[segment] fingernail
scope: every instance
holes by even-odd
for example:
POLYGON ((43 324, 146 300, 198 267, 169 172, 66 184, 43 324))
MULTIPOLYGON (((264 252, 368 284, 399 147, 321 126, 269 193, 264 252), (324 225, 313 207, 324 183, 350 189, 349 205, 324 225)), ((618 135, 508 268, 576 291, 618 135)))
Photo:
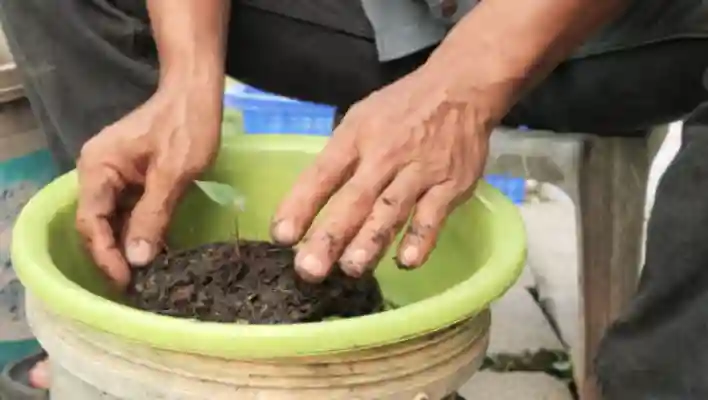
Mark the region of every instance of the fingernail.
POLYGON ((314 277, 319 277, 324 276, 326 272, 323 264, 318 258, 312 255, 306 255, 299 264, 300 268, 305 271, 309 274, 314 277))
POLYGON ((151 261, 153 252, 152 245, 148 242, 144 240, 140 239, 132 242, 127 246, 126 251, 126 257, 129 263, 134 266, 145 266, 151 261))
POLYGON ((419 251, 417 247, 410 245, 405 248, 401 254, 401 260, 400 260, 403 264, 407 266, 411 266, 416 264, 419 256, 419 251))
POLYGON ((368 254, 364 249, 360 249, 353 250, 347 251, 345 255, 342 259, 356 265, 360 265, 365 264, 368 260, 368 254))
POLYGON ((341 266, 342 270, 348 275, 352 277, 359 277, 362 275, 367 263, 368 259, 368 254, 365 250, 361 249, 356 249, 358 250, 348 251, 342 259, 341 266))
POLYGON ((295 229, 294 225, 291 221, 285 220, 277 223, 273 230, 274 239, 280 242, 287 243, 291 243, 296 241, 295 234, 295 229))

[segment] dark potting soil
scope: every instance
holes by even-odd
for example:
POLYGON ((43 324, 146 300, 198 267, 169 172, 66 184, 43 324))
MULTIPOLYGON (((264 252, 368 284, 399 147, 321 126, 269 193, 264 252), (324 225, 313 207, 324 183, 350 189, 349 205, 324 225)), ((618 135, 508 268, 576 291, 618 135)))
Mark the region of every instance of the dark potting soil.
POLYGON ((336 265, 329 277, 321 284, 311 284, 300 279, 294 268, 294 252, 292 248, 259 241, 241 241, 238 250, 234 242, 209 244, 185 251, 166 253, 158 256, 150 265, 133 271, 133 277, 128 290, 128 303, 134 307, 164 315, 208 321, 231 323, 266 324, 282 324, 319 321, 335 317, 347 318, 383 311, 383 299, 377 282, 371 274, 358 279, 348 277, 336 265))

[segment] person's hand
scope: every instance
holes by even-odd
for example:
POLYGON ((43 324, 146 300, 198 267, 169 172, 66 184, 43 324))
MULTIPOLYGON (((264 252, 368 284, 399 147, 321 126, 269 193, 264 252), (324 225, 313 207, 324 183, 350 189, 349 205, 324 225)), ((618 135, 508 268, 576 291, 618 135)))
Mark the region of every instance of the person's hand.
POLYGON ((121 287, 126 285, 130 278, 129 265, 140 266, 149 263, 161 249, 162 239, 176 204, 184 190, 200 172, 210 164, 218 148, 220 130, 221 98, 200 93, 190 94, 190 90, 177 90, 173 92, 159 91, 143 105, 112 125, 107 127, 83 146, 77 167, 79 176, 80 192, 76 223, 89 251, 100 268, 121 287), (138 198, 130 204, 130 196, 136 194, 134 188, 138 188, 138 198))
POLYGON ((488 152, 488 140, 493 125, 488 116, 490 112, 476 102, 473 93, 456 92, 454 84, 447 83, 442 72, 430 73, 420 70, 369 96, 352 107, 312 166, 302 174, 289 195, 281 204, 273 219, 271 234, 276 241, 286 244, 294 244, 307 236, 298 249, 296 266, 302 278, 314 282, 323 280, 337 260, 348 275, 358 277, 375 265, 412 214, 409 227, 399 246, 397 261, 402 268, 414 268, 424 263, 435 245, 438 234, 447 216, 455 206, 469 197, 482 172, 488 152), (326 203, 325 216, 307 233, 314 218, 326 203))

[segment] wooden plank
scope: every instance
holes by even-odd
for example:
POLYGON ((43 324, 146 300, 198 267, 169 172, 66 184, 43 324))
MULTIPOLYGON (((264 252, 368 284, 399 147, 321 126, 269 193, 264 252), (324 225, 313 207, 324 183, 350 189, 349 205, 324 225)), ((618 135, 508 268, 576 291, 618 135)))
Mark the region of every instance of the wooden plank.
POLYGON ((642 138, 610 138, 588 137, 585 143, 580 171, 580 209, 581 272, 580 276, 581 294, 582 362, 578 365, 579 391, 582 400, 600 400, 593 372, 593 364, 598 345, 606 329, 625 309, 636 289, 642 246, 641 246, 646 183, 648 174, 647 140, 642 138))

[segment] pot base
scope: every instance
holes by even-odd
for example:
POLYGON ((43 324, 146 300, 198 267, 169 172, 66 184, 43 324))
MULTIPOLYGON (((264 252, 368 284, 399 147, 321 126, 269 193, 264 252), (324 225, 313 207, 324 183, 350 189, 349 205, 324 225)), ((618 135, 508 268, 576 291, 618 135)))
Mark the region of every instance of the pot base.
POLYGON ((326 355, 262 360, 232 360, 154 349, 143 344, 124 341, 119 337, 96 330, 50 312, 36 298, 27 295, 28 319, 38 339, 50 356, 53 376, 51 395, 52 400, 150 400, 164 398, 184 400, 220 399, 329 400, 373 399, 404 400, 440 400, 453 393, 477 371, 484 359, 489 339, 490 314, 487 309, 475 317, 442 331, 425 335, 388 346, 326 355))

